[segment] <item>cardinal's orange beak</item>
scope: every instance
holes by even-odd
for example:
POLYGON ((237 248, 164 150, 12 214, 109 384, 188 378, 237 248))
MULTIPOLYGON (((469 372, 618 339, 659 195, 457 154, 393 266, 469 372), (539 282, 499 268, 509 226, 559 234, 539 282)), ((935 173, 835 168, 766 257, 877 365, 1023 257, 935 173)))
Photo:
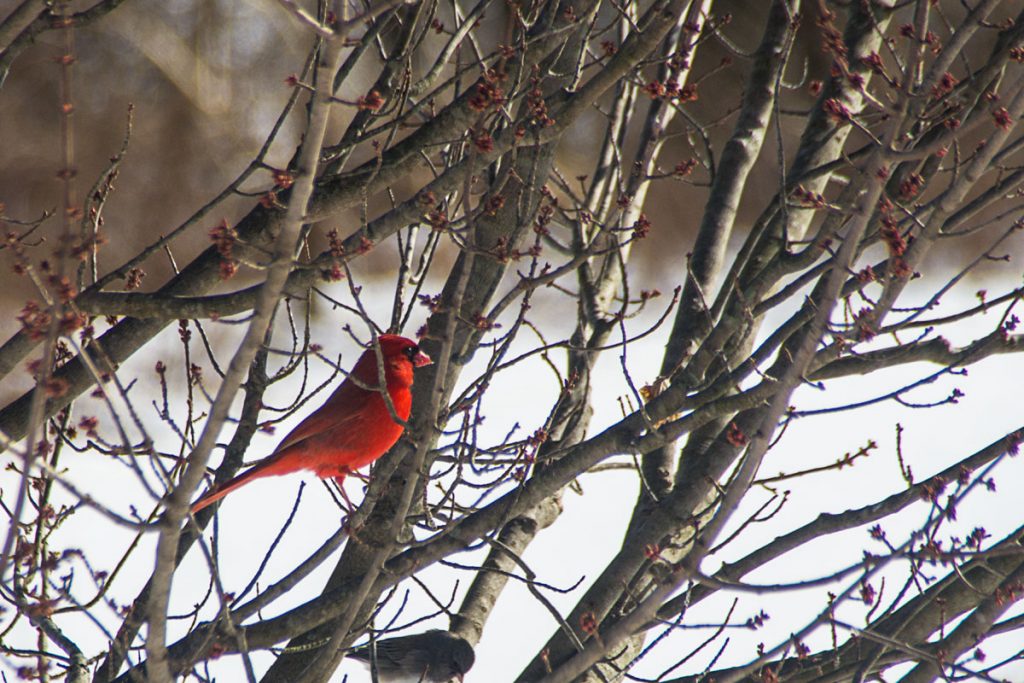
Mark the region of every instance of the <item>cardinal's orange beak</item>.
POLYGON ((412 362, 415 367, 420 367, 432 364, 432 360, 428 355, 421 351, 420 351, 413 357, 412 362))

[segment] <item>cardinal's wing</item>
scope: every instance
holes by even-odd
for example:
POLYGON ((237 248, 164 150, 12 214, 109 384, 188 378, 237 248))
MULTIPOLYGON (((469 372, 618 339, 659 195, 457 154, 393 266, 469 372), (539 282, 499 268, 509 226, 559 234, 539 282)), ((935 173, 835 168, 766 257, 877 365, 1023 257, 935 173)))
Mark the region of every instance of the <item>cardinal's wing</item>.
POLYGON ((325 402, 322 406, 308 416, 287 435, 279 444, 272 455, 279 453, 309 438, 330 430, 338 433, 341 439, 346 434, 355 436, 361 428, 365 428, 367 402, 373 394, 359 387, 347 379, 325 402))

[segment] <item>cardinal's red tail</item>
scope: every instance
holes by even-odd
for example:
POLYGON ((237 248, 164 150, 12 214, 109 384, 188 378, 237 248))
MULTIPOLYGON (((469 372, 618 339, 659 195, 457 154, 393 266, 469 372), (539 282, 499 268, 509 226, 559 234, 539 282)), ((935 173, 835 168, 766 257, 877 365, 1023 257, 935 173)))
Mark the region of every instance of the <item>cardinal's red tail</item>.
POLYGON ((233 491, 247 484, 256 479, 283 473, 275 465, 280 465, 280 460, 269 458, 233 478, 214 487, 193 503, 190 510, 194 514, 224 497, 233 491))

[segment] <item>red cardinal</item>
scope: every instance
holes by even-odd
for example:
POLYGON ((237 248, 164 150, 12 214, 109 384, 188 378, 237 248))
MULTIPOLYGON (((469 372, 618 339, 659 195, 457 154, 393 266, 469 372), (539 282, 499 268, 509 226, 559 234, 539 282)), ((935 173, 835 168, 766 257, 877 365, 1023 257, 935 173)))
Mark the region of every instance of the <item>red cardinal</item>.
MULTIPOLYGON (((362 354, 351 373, 321 407, 307 417, 287 435, 272 454, 238 476, 214 487, 192 505, 191 511, 195 513, 255 479, 291 473, 301 470, 311 470, 321 478, 334 478, 340 486, 346 476, 378 459, 398 440, 405 426, 394 421, 378 386, 378 365, 376 352, 371 347, 362 354)), ((414 368, 431 364, 431 360, 414 342, 401 336, 387 334, 379 336, 386 388, 397 417, 404 421, 409 418, 414 368)))

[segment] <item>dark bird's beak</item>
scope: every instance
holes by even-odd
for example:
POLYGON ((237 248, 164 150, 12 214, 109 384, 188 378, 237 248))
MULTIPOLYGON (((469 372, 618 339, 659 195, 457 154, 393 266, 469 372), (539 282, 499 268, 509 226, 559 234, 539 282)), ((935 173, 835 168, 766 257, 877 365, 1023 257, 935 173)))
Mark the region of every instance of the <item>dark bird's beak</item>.
POLYGON ((421 351, 418 351, 412 359, 413 367, 420 367, 432 364, 432 360, 428 355, 421 351))

